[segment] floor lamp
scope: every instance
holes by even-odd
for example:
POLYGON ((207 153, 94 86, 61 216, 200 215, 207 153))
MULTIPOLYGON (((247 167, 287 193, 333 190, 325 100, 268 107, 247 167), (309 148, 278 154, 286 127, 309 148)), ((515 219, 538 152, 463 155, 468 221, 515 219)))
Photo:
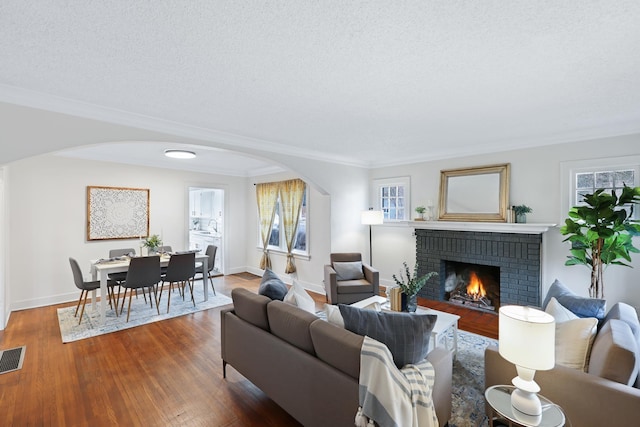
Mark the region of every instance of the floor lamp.
POLYGON ((362 211, 361 216, 361 223, 364 225, 369 225, 369 242, 370 262, 371 267, 372 265, 372 230, 371 226, 376 225, 383 224, 384 216, 383 211, 377 211, 372 208, 366 211, 362 211))

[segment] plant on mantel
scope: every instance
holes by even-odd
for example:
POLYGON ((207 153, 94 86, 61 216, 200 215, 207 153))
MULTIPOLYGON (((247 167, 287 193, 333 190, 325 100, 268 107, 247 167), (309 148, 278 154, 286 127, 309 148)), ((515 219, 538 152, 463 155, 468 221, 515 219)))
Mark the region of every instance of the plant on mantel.
POLYGON ((630 252, 636 253, 640 252, 632 243, 632 238, 640 234, 640 221, 632 219, 634 204, 640 203, 640 187, 630 187, 624 186, 619 197, 614 190, 611 194, 604 189, 598 189, 592 194, 588 194, 583 197, 585 205, 575 206, 570 209, 564 226, 560 228, 561 234, 569 236, 564 240, 571 242, 571 252, 565 265, 584 265, 591 269, 591 283, 589 289, 590 298, 604 298, 603 266, 614 265, 630 266, 631 259, 630 252))

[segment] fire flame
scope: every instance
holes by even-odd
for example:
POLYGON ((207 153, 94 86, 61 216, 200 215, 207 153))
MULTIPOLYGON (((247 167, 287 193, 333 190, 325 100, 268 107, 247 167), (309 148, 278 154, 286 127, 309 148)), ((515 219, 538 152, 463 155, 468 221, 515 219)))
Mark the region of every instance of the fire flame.
POLYGON ((486 292, 484 287, 481 281, 474 272, 471 272, 468 285, 466 289, 467 294, 475 300, 479 299, 486 296, 486 292))

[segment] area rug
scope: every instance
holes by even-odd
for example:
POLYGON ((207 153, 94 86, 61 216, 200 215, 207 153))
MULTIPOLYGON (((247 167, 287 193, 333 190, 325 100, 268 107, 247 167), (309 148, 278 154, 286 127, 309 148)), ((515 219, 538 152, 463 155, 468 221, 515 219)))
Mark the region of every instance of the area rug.
POLYGON ((170 310, 167 314, 167 291, 166 286, 160 301, 160 315, 158 315, 155 306, 151 308, 140 292, 138 298, 133 297, 129 322, 126 322, 128 297, 122 315, 116 317, 115 311, 107 307, 105 324, 100 326, 99 302, 93 311, 88 301, 80 326, 78 323, 78 318, 74 316, 76 305, 58 309, 57 311, 62 339, 63 343, 75 341, 159 321, 221 306, 233 303, 231 298, 219 293, 214 296, 212 290, 208 290, 208 301, 204 301, 203 285, 197 281, 194 287, 195 307, 189 297, 188 290, 184 301, 176 290, 171 296, 170 310))
POLYGON ((488 426, 488 421, 485 412, 484 389, 484 349, 490 345, 497 345, 497 340, 492 339, 464 331, 458 331, 458 350, 457 357, 453 364, 452 393, 452 415, 448 427, 471 427, 488 426))

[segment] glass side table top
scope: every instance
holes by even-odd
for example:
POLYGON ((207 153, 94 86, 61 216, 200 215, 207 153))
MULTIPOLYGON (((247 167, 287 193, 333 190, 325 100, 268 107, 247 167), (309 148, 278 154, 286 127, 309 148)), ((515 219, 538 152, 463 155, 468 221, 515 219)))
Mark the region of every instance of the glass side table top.
POLYGON ((519 425, 527 427, 562 427, 565 423, 565 417, 563 411, 555 404, 548 399, 538 394, 542 405, 542 415, 539 420, 532 418, 513 410, 511 403, 511 393, 515 388, 514 386, 504 385, 497 385, 488 388, 485 392, 485 398, 490 407, 500 416, 519 425))

